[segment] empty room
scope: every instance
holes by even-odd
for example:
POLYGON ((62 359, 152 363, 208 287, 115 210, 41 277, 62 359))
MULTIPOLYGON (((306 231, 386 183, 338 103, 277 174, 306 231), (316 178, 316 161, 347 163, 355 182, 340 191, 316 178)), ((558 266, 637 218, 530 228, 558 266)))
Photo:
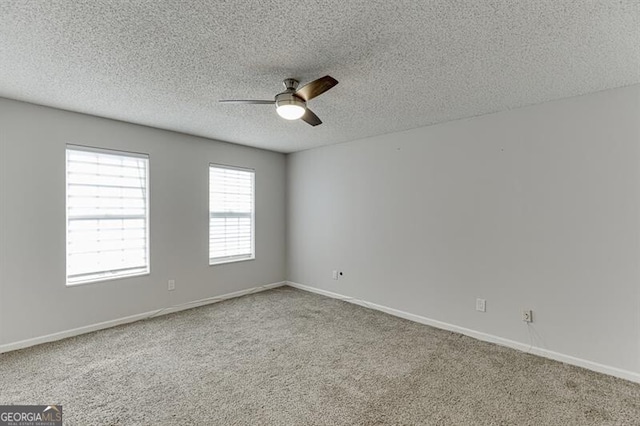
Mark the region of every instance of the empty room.
POLYGON ((0 0, 0 425, 640 425, 640 0, 218 1, 192 0, 0 0))

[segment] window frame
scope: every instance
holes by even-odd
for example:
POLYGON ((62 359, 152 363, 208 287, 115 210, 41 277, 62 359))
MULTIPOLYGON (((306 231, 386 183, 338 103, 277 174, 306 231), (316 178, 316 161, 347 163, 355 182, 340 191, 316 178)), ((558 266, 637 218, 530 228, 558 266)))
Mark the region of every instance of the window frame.
POLYGON ((65 251, 65 283, 66 287, 73 287, 91 284, 151 275, 151 257, 150 224, 151 220, 150 209, 150 178, 151 156, 147 153, 132 151, 128 151, 84 145, 67 143, 65 146, 65 251), (145 216, 146 224, 145 229, 146 247, 146 267, 144 271, 137 272, 107 275, 94 278, 73 281, 69 281, 68 265, 69 247, 69 235, 68 176, 68 151, 70 150, 99 153, 137 158, 141 158, 146 160, 145 186, 145 216))
POLYGON ((208 222, 208 235, 209 247, 208 252, 209 266, 213 266, 246 261, 251 261, 256 259, 256 199, 256 172, 254 168, 243 167, 210 162, 208 168, 208 196, 207 200, 208 222), (211 227, 212 213, 210 209, 211 203, 211 169, 213 168, 242 171, 243 172, 250 172, 252 177, 251 181, 252 193, 251 229, 251 255, 231 256, 212 258, 211 255, 210 243, 211 239, 211 227))

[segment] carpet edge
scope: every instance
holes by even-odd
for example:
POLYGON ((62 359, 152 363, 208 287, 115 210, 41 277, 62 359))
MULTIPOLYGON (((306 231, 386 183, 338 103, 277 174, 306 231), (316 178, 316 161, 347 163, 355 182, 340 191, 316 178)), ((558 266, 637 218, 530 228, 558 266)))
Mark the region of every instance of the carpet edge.
POLYGON ((4 353, 55 341, 121 325, 181 311, 219 302, 279 287, 286 286, 286 281, 278 282, 250 288, 207 298, 201 299, 151 311, 106 321, 46 335, 0 345, 0 353, 4 353))
POLYGON ((286 285, 291 287, 376 310, 398 317, 437 328, 458 333, 483 341, 511 348, 523 352, 539 356, 597 372, 634 382, 640 384, 640 373, 633 372, 583 359, 542 348, 529 345, 497 336, 418 315, 352 297, 306 285, 286 280, 286 285))

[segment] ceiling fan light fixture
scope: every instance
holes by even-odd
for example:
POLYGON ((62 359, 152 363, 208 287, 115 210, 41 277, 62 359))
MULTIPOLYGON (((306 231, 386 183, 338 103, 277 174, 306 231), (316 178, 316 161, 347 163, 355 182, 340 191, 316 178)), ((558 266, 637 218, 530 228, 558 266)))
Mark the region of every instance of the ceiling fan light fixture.
POLYGON ((277 107, 277 113, 283 118, 287 120, 296 120, 302 117, 305 112, 305 108, 301 106, 297 105, 282 105, 277 107))
POLYGON ((296 120, 301 118, 305 114, 306 108, 306 104, 304 100, 290 93, 286 93, 276 96, 276 112, 283 118, 289 120, 296 120))

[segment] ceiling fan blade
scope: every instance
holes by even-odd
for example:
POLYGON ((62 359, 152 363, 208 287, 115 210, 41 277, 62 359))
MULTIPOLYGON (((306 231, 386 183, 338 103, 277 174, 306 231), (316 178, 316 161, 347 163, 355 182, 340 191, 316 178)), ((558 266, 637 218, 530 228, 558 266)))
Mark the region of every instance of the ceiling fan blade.
POLYGON ((219 100, 220 103, 224 103, 243 104, 275 104, 275 100, 219 100))
POLYGON ((322 122, 317 115, 307 108, 304 115, 300 118, 304 121, 312 126, 316 126, 322 124, 322 122))
POLYGON ((307 84, 296 91, 295 94, 301 97, 306 101, 314 98, 325 92, 333 87, 338 84, 338 81, 328 75, 313 81, 307 84))

